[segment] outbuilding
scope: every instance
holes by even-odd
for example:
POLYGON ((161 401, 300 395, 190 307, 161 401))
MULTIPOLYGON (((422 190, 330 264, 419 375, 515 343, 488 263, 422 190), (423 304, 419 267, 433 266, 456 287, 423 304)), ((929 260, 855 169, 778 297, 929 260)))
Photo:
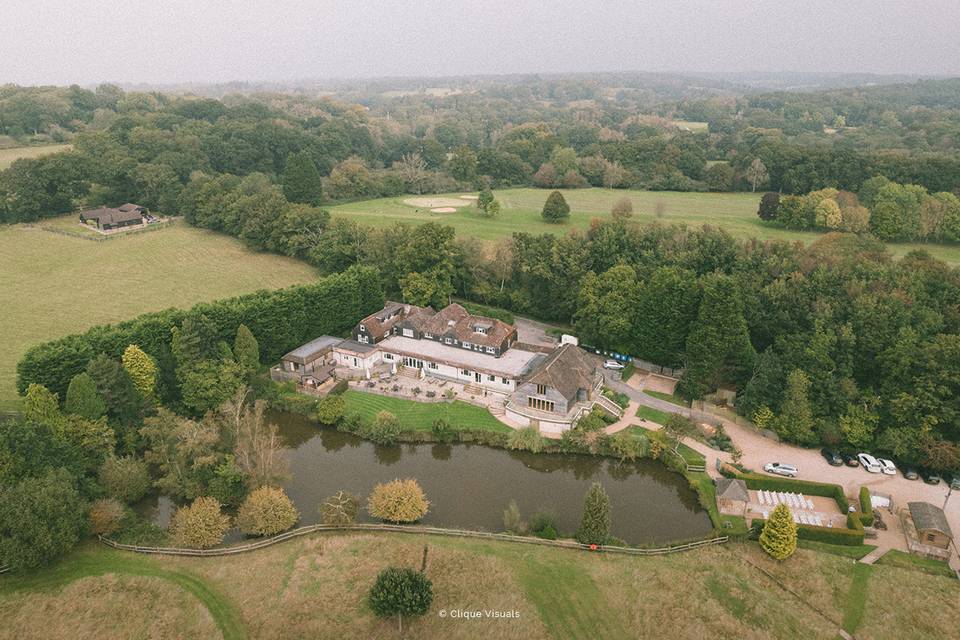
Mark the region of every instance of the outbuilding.
POLYGON ((721 478, 716 481, 716 489, 718 505, 720 511, 726 514, 736 514, 745 515, 749 499, 749 492, 745 481, 740 479, 725 478, 721 478))
POLYGON ((907 506, 917 534, 918 541, 923 544, 947 550, 952 540, 952 532, 944 512, 941 508, 927 502, 910 502, 907 506))

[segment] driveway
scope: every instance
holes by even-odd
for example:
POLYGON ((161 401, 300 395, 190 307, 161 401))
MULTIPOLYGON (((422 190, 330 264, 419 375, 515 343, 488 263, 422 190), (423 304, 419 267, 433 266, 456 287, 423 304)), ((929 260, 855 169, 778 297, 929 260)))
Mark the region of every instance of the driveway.
POLYGON ((555 328, 551 325, 526 318, 515 316, 514 321, 514 325, 518 332, 518 340, 523 343, 553 347, 559 342, 558 338, 547 333, 547 329, 555 328))
MULTIPOLYGON (((769 439, 753 428, 743 426, 717 416, 681 407, 648 395, 630 385, 617 381, 605 372, 607 386, 627 394, 633 402, 671 413, 679 413, 695 420, 722 424, 727 434, 742 453, 741 463, 748 468, 760 471, 765 463, 780 462, 796 465, 800 471, 799 479, 833 483, 843 486, 846 496, 857 499, 860 487, 865 485, 876 491, 891 495, 897 511, 911 501, 925 501, 942 508, 950 488, 944 483, 936 486, 928 485, 919 480, 911 481, 898 474, 894 476, 868 473, 860 467, 833 467, 826 462, 817 449, 807 449, 769 439)), ((960 538, 960 491, 955 491, 944 510, 955 538, 960 538)), ((707 456, 708 467, 714 465, 717 458, 725 459, 726 453, 710 450, 707 456)), ((960 562, 955 543, 950 565, 955 569, 960 569, 960 562)), ((894 521, 895 517, 883 513, 888 526, 900 528, 894 521)))

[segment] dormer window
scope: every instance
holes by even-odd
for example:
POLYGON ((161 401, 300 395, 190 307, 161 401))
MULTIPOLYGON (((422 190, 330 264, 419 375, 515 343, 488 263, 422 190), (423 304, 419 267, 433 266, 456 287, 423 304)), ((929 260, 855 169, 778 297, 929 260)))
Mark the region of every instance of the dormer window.
POLYGON ((539 385, 536 385, 537 393, 539 395, 545 395, 546 393, 546 386, 541 384, 537 384, 539 385))
POLYGON ((361 324, 360 323, 359 328, 360 332, 366 332, 366 328, 365 325, 361 324))

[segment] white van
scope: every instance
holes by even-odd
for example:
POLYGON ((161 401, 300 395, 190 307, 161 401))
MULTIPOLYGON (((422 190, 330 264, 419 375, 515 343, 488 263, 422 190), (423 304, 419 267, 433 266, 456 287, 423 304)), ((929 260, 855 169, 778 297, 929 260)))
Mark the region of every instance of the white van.
POLYGON ((871 473, 882 473, 883 467, 879 461, 871 455, 866 453, 860 453, 856 456, 864 469, 871 473))

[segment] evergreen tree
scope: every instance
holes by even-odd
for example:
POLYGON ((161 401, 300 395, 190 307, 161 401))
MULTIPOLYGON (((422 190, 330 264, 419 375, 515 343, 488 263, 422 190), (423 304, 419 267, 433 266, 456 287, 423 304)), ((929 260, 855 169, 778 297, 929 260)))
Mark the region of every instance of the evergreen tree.
POLYGON ((54 426, 62 417, 59 406, 58 397, 44 386, 35 383, 29 385, 23 404, 23 414, 27 420, 50 426, 54 426))
MULTIPOLYGON (((87 372, 93 380, 100 395, 106 404, 108 418, 115 423, 128 427, 134 425, 141 416, 143 403, 141 397, 128 373, 119 363, 102 354, 88 364, 87 372)), ((118 433, 122 441, 129 445, 133 444, 134 432, 124 434, 118 433)))
POLYGON ((779 504, 774 509, 764 526, 759 539, 760 546, 772 557, 778 560, 784 560, 792 555, 797 548, 798 531, 797 526, 788 507, 784 504, 779 504))
POLYGON ((234 344, 233 354, 238 363, 247 374, 253 374, 258 370, 260 362, 259 346, 255 337, 246 325, 240 324, 238 327, 234 344))
POLYGON ((409 568, 389 567, 380 572, 368 595, 369 606, 378 617, 397 616, 399 628, 402 634, 402 616, 423 616, 429 609, 433 599, 432 582, 422 573, 409 568))
POLYGON ((774 429, 780 436, 789 441, 808 444, 815 444, 814 421, 813 413, 809 397, 810 381, 807 375, 801 369, 794 369, 787 377, 784 398, 780 409, 780 413, 773 422, 774 429))
POLYGON ((122 355, 123 368, 127 371, 136 388, 143 398, 152 400, 155 395, 157 382, 158 368, 155 360, 136 345, 131 344, 127 347, 122 355))
POLYGON ((777 216, 780 201, 780 197, 779 193, 773 192, 765 192, 761 199, 758 211, 758 216, 763 220, 774 220, 777 216))
POLYGON ((750 340, 747 324, 743 314, 742 304, 735 282, 729 276, 714 274, 704 278, 703 294, 697 320, 687 339, 685 363, 685 372, 677 387, 677 392, 684 397, 690 399, 700 398, 723 382, 741 383, 752 368, 756 355, 750 340))
POLYGON ((283 193, 287 200, 294 203, 317 205, 322 201, 322 183, 320 174, 309 152, 303 151, 288 156, 281 178, 283 193))
POLYGON ((65 405, 65 411, 70 414, 76 415, 89 420, 97 420, 106 413, 106 405, 98 393, 94 380, 85 372, 74 376, 71 380, 67 390, 65 405))
POLYGON ((188 317, 184 319, 179 327, 172 327, 171 350, 178 366, 189 364, 202 360, 217 357, 217 327, 206 315, 201 314, 197 317, 188 317))
POLYGON ((570 208, 563 196, 559 191, 553 191, 548 197, 542 210, 542 218, 546 221, 552 223, 557 223, 562 222, 569 218, 570 212, 570 208))
POLYGON ((576 535, 577 540, 583 544, 591 544, 604 545, 610 536, 611 518, 610 500, 603 487, 599 482, 594 482, 586 496, 583 513, 579 529, 576 535))
POLYGON ((479 209, 486 210, 491 203, 494 202, 494 196, 491 190, 488 188, 480 191, 477 202, 477 206, 479 209))

